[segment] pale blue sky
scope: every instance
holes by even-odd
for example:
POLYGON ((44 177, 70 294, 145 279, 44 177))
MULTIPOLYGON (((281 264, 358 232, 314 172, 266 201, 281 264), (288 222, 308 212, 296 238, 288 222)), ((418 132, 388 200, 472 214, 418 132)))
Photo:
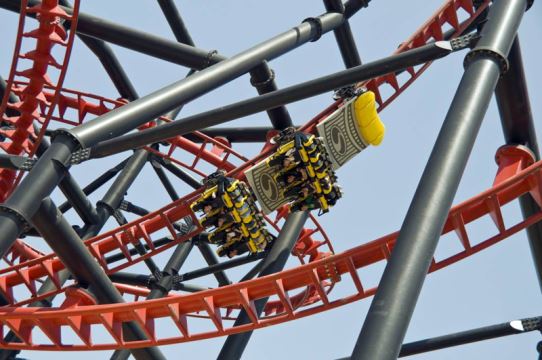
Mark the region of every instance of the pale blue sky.
MULTIPOLYGON (((321 218, 337 253, 399 229, 439 129, 462 73, 463 52, 437 62, 409 89, 380 114, 388 129, 381 147, 366 150, 337 173, 346 195, 329 214, 321 218)), ((533 268, 526 236, 523 232, 472 257, 429 276, 426 281, 405 340, 410 341, 541 314, 539 288, 533 268)), ((321 1, 221 1, 175 1, 197 46, 203 49, 217 49, 221 54, 230 56, 294 26, 307 17, 318 15, 324 11, 321 1)), ((244 354, 244 359, 334 359, 350 354, 370 303, 370 298, 320 315, 256 331, 244 354)), ((362 60, 369 61, 388 55, 415 30, 442 4, 439 0, 389 1, 376 0, 350 20, 362 60)), ((329 33, 317 43, 311 43, 271 62, 279 88, 343 69, 343 65, 333 35, 329 33)), ((496 149, 503 144, 503 137, 495 104, 492 100, 456 198, 456 203, 465 200, 490 186, 497 168, 493 160, 496 149)), ((87 0, 82 3, 83 11, 171 39, 172 35, 155 1, 123 1, 87 0)), ((538 333, 529 333, 417 356, 412 359, 519 359, 536 358, 535 344, 541 339, 538 333)), ((171 64, 113 46, 140 95, 144 95, 185 76, 186 70, 171 64)), ((519 28, 534 118, 542 116, 542 92, 540 62, 540 48, 542 7, 536 2, 519 28)), ((118 95, 96 59, 81 43, 76 42, 65 87, 114 98, 118 95)), ((256 95, 246 76, 187 105, 180 115, 188 115, 256 95)), ((214 359, 225 339, 217 339, 162 347, 167 359, 214 359)), ((129 191, 128 199, 149 209, 155 209, 167 202, 165 192, 149 193, 149 189, 157 180, 149 170, 129 191)), ((5 50, 0 53, 0 73, 7 78, 17 21, 15 14, 0 9, 0 28, 5 50)), ((296 124, 304 123, 331 103, 331 93, 287 106, 296 124)), ((84 359, 109 358, 109 352, 87 353, 42 353, 24 352, 22 356, 31 359, 84 359)), ((114 161, 104 160, 75 167, 73 173, 82 185, 114 161)), ((452 235, 443 239, 437 250, 437 258, 446 254, 458 241, 452 235)), ((238 120, 235 124, 268 125, 268 118, 263 114, 238 120)), ((383 266, 360 272, 363 280, 375 285, 383 266)), ((494 231, 489 222, 473 227, 473 234, 484 236, 494 231)), ((515 203, 504 209, 511 219, 519 219, 519 206, 515 203)), ((202 265, 201 257, 196 253, 190 257, 186 271, 202 265)), ((259 147, 241 145, 240 150, 252 156, 259 147)), ((178 183, 180 193, 186 193, 189 189, 178 183)))

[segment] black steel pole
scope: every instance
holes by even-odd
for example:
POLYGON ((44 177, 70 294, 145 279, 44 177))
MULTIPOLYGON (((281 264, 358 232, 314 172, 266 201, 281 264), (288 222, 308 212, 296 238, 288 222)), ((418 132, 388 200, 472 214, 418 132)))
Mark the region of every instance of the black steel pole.
MULTIPOLYGON (((100 221, 87 227, 84 234, 97 234, 110 216, 116 215, 115 213, 120 206, 123 199, 127 191, 133 183, 142 170, 148 159, 149 153, 144 149, 139 149, 132 155, 112 185, 101 200, 97 204, 97 211, 100 218, 100 221)), ((159 269, 152 258, 148 258, 143 261, 154 275, 159 269)), ((135 242, 134 246, 140 255, 144 255, 146 251, 145 247, 140 242, 135 242)), ((126 221, 123 216, 120 222, 125 223, 126 221)))
POLYGON ((506 70, 506 59, 526 7, 526 0, 500 0, 494 2, 476 47, 465 57, 465 71, 444 122, 400 231, 396 244, 384 272, 352 354, 352 359, 396 359, 430 265, 442 230, 467 161, 497 82, 501 73, 506 70))
POLYGON ((178 178, 193 188, 197 189, 203 185, 197 180, 181 168, 172 163, 170 160, 159 157, 154 158, 166 169, 178 178))
POLYGON ((163 186, 173 200, 179 199, 179 196, 175 188, 172 184, 159 162, 154 159, 151 159, 151 165, 163 186))
MULTIPOLYGON (((346 68, 350 68, 361 65, 361 61, 350 26, 348 21, 345 21, 344 24, 337 28, 334 32, 335 37, 340 50, 341 55, 346 68)), ((335 12, 344 13, 345 9, 342 0, 324 0, 324 4, 328 12, 335 12)))
POLYGON ((402 345, 399 357, 404 357, 426 352, 447 348, 500 337, 525 333, 538 330, 541 330, 542 317, 537 317, 511 321, 500 324, 478 328, 461 332, 446 335, 422 340, 402 345))
MULTIPOLYGON (((259 276, 261 277, 282 271, 301 232, 305 223, 308 218, 309 213, 305 211, 291 213, 286 220, 278 237, 274 242, 264 262, 259 276)), ((240 359, 249 340, 252 334, 252 331, 245 332, 228 336, 219 354, 218 359, 226 359, 231 360, 236 359, 240 359)), ((234 324, 234 327, 252 322, 244 310, 241 310, 234 324)), ((255 302, 256 313, 259 316, 263 310, 268 298, 260 299, 255 302)))
MULTIPOLYGON (((198 49, 188 45, 166 39, 135 29, 127 27, 111 21, 80 12, 78 15, 78 23, 76 33, 99 39, 173 63, 195 69, 202 69, 223 59, 224 57, 204 50, 198 49)), ((17 0, 0 0, 0 7, 11 11, 20 12, 20 2, 17 0)), ((27 5, 32 6, 38 5, 40 2, 36 0, 29 0, 27 5)), ((71 9, 67 7, 60 7, 69 14, 73 13, 71 9)), ((64 25, 69 27, 69 22, 65 22, 64 25)), ((32 14, 29 16, 36 16, 32 14)))
MULTIPOLYGON (((81 285, 86 286, 95 295, 98 302, 103 304, 124 302, 124 299, 92 256, 82 241, 49 198, 45 198, 42 202, 39 209, 32 218, 33 224, 68 269, 78 280, 81 285)), ((130 350, 136 359, 166 359, 157 347, 142 349, 136 349, 130 350)), ((142 340, 147 338, 137 323, 130 322, 124 324, 123 329, 127 340, 142 340)))
POLYGON ((157 0, 160 7, 167 20, 170 27, 173 32, 176 39, 179 42, 190 45, 195 45, 183 21, 177 8, 172 0, 157 0))
MULTIPOLYGON (((497 85, 495 92, 498 107, 500 114, 505 140, 507 144, 518 144, 526 146, 532 151, 535 156, 536 160, 540 160, 540 155, 529 98, 526 79, 524 72, 519 40, 520 39, 516 38, 508 55, 509 65, 509 71, 501 77, 497 85)), ((540 287, 542 288, 542 223, 536 223, 527 228, 527 234, 540 287)), ((520 198, 520 204, 523 217, 526 218, 540 211, 540 208, 530 195, 526 194, 520 198)))
POLYGON ((136 133, 125 135, 108 141, 104 141, 91 148, 91 158, 97 158, 156 142, 165 140, 174 136, 186 134, 201 128, 205 128, 217 125, 227 121, 314 96, 339 88, 389 73, 395 72, 436 59, 441 58, 456 50, 463 49, 454 42, 441 41, 414 49, 395 55, 336 73, 282 89, 254 98, 249 99, 225 106, 136 133))
POLYGON ((352 16, 363 7, 368 7, 368 5, 371 0, 349 0, 344 3, 345 9, 344 14, 348 20, 351 16, 352 16))
MULTIPOLYGON (((108 264, 114 263, 114 262, 122 260, 126 258, 124 254, 122 253, 118 253, 116 254, 110 255, 105 257, 105 262, 108 264)), ((153 241, 153 245, 157 247, 167 244, 173 241, 174 240, 170 237, 164 237, 153 241)), ((134 255, 139 253, 137 249, 129 249, 129 253, 130 255, 134 255)), ((147 245, 143 245, 145 250, 149 250, 150 249, 147 245)))
MULTIPOLYGON (((258 127, 243 127, 221 128, 208 128, 199 131, 210 137, 221 137, 226 138, 230 142, 246 143, 261 142, 266 142, 268 132, 275 129, 271 127, 260 126, 258 127)), ((186 138, 194 142, 201 142, 202 138, 190 133, 185 135, 186 138)))
MULTIPOLYGON (((78 34, 78 36, 85 45, 93 52, 100 62, 119 93, 122 97, 129 100, 133 100, 139 97, 134 87, 117 58, 108 44, 102 40, 82 34, 78 34)), ((72 8, 71 4, 66 0, 59 0, 59 4, 68 8, 72 8)))
MULTIPOLYGON (((196 245, 200 251, 204 259, 210 267, 218 266, 219 262, 217 257, 214 252, 211 248, 209 244, 203 239, 196 240, 196 245)), ((222 269, 221 271, 212 272, 220 286, 226 286, 232 283, 222 269)))
MULTIPOLYGON (((122 170, 128 161, 130 159, 126 159, 114 167, 108 170, 82 189, 85 195, 90 195, 96 190, 114 177, 116 176, 116 174, 122 170)), ((61 212, 63 213, 69 210, 73 206, 69 202, 65 202, 58 207, 61 212)))
POLYGON ((92 204, 83 191, 75 181, 69 172, 67 172, 59 185, 59 187, 81 219, 87 224, 95 224, 99 222, 99 217, 95 207, 92 204))
MULTIPOLYGON (((469 330, 417 341, 402 345, 399 357, 404 357, 461 345, 497 338, 505 336, 521 334, 537 330, 541 330, 542 317, 535 317, 517 320, 495 325, 487 326, 469 330)), ((337 360, 350 360, 350 357, 345 357, 337 360)))
POLYGON ((184 273, 177 276, 175 282, 176 284, 181 282, 195 279, 201 277, 209 275, 221 271, 240 266, 264 258, 268 253, 262 252, 263 253, 251 254, 243 257, 239 257, 213 265, 203 268, 184 273))

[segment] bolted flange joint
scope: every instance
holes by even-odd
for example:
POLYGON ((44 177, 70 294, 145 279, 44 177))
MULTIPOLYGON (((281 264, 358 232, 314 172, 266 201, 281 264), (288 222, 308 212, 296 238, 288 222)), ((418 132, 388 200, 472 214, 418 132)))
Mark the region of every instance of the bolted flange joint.
POLYGON ((469 52, 466 56, 464 60, 464 67, 466 68, 473 62, 477 60, 482 58, 495 60, 499 64, 501 76, 507 72, 509 67, 509 63, 507 57, 501 53, 492 48, 486 47, 480 46, 482 47, 477 47, 469 52))
POLYGON ((314 28, 316 32, 314 37, 311 40, 311 42, 315 42, 315 41, 319 40, 323 33, 322 22, 320 18, 318 18, 310 17, 302 21, 302 23, 307 23, 311 25, 311 28, 314 28))
POLYGON ((22 229, 23 228, 22 232, 28 232, 31 228, 30 222, 25 217, 22 212, 16 209, 11 206, 4 203, 5 204, 0 204, 0 213, 4 213, 9 215, 16 219, 21 225, 22 229))

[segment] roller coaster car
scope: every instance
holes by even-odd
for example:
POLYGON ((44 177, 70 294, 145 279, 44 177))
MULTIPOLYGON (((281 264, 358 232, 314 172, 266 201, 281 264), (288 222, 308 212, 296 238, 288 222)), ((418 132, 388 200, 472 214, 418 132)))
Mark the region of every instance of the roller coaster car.
POLYGON ((193 212, 202 212, 202 216, 199 220, 201 226, 209 230, 208 241, 219 246, 217 250, 217 255, 230 257, 247 252, 254 253, 264 251, 273 239, 265 228, 264 220, 247 185, 243 182, 232 178, 225 177, 223 171, 211 175, 203 182, 207 188, 198 199, 190 205, 193 212))
POLYGON ((292 203, 291 210, 305 210, 320 209, 320 214, 328 212, 330 207, 334 205, 337 199, 341 197, 340 188, 335 183, 337 178, 334 172, 325 147, 321 138, 292 130, 287 130, 274 139, 278 146, 277 150, 267 160, 267 165, 276 171, 273 177, 281 189, 282 195, 292 203))

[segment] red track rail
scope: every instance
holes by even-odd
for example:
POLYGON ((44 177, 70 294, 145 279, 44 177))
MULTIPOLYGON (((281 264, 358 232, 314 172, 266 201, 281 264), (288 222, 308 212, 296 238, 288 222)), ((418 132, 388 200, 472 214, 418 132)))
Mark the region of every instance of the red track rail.
MULTIPOLYGON (((0 144, 0 148, 10 154, 18 155, 24 152, 33 155, 54 111, 57 98, 67 71, 71 50, 74 40, 79 4, 79 0, 75 1, 72 15, 68 15, 58 4, 58 0, 44 0, 41 4, 31 7, 27 7, 27 0, 22 0, 17 38, 7 87, 8 91, 4 94, 0 108, 0 114, 4 114, 7 108, 17 112, 18 116, 2 116, 2 120, 11 125, 11 129, 0 129, 0 134, 7 139, 0 144), (39 27, 30 31, 25 30, 26 17, 30 14, 36 14, 38 21, 39 27), (51 51, 55 45, 60 45, 64 49, 62 58, 56 60, 51 51), (30 41, 35 40, 34 50, 22 53, 23 40, 30 41), (18 95, 21 100, 17 103, 11 104, 8 100, 10 91, 18 95), (46 99, 43 92, 45 85, 54 89, 52 98, 46 99), (15 77, 26 78, 29 82, 24 86, 16 86, 15 77), (72 30, 68 35, 60 22, 70 21, 72 30), (55 83, 52 79, 48 71, 50 67, 58 69, 55 83), (41 129, 37 135, 34 129, 34 121, 39 121, 41 129), (48 106, 48 113, 42 114, 39 109, 48 106), (26 69, 29 61, 31 66, 26 69)), ((0 200, 5 200, 15 184, 16 172, 8 169, 0 169, 0 200)))

